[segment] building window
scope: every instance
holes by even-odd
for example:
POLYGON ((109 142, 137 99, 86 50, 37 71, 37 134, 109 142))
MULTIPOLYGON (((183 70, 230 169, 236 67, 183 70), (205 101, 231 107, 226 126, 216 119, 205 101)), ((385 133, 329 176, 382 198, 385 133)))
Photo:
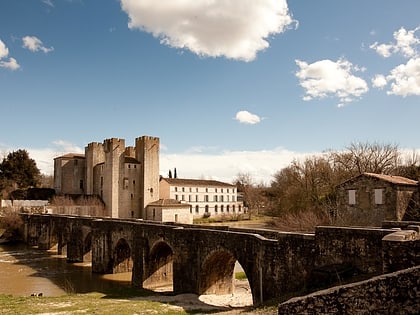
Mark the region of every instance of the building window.
POLYGON ((190 186, 189 191, 190 192, 192 192, 192 188, 190 186))
POLYGON ((226 201, 229 202, 229 198, 230 199, 228 194, 226 197, 226 201))
POLYGON ((129 163, 128 166, 129 170, 131 167, 131 165, 129 163))
POLYGON ((176 193, 178 190, 178 188, 177 187, 174 188, 175 190, 176 193))
POLYGON ((205 207, 205 213, 208 213, 209 211, 209 207, 207 204, 205 207))
POLYGON ((209 202, 209 196, 207 195, 204 196, 204 201, 207 202, 209 202))
POLYGON ((205 192, 208 193, 208 188, 205 188, 205 192))
POLYGON ((135 170, 136 169, 136 165, 134 165, 135 170))
POLYGON ((179 201, 178 200, 178 195, 175 195, 175 200, 179 201))
POLYGON ((226 210, 229 214, 230 208, 230 206, 228 205, 227 205, 226 210))
POLYGON ((218 196, 216 195, 214 195, 214 202, 218 202, 218 196))
POLYGON ((135 186, 135 182, 136 183, 134 179, 133 181, 133 186, 135 186))
POLYGON ((181 200, 184 201, 185 201, 185 195, 182 195, 181 200))
POLYGON ((217 193, 217 188, 215 188, 215 192, 217 193))
POLYGON ((375 203, 377 205, 383 204, 383 189, 374 189, 375 203))
POLYGON ((215 213, 219 212, 218 211, 218 207, 216 204, 214 208, 215 213))
POLYGON ((188 197, 188 201, 191 202, 192 200, 192 196, 190 194, 188 197))
POLYGON ((220 202, 224 202, 224 198, 223 195, 220 195, 220 202))
POLYGON ((182 188, 182 192, 185 192, 185 188, 183 186, 182 188))
POLYGON ((198 215, 199 211, 199 207, 200 206, 196 205, 195 210, 195 211, 198 215))
POLYGON ((221 211, 223 214, 224 210, 224 205, 221 205, 221 211))
POLYGON ((197 186, 196 191, 197 193, 199 190, 197 186))
POLYGON ((155 208, 153 208, 153 220, 155 220, 156 212, 155 208))
POLYGON ((238 208, 238 212, 241 212, 241 205, 239 205, 238 208))
POLYGON ((175 214, 175 223, 179 222, 178 221, 178 214, 175 214))
POLYGON ((222 194, 223 192, 223 187, 221 190, 222 194))
POLYGON ((356 203, 356 190, 348 190, 348 201, 349 205, 355 205, 356 203))
POLYGON ((197 194, 195 199, 197 199, 194 201, 198 202, 199 200, 199 196, 197 194))
POLYGON ((235 205, 232 206, 232 210, 235 214, 235 205))
POLYGON ((134 199, 134 195, 132 194, 130 196, 132 201, 134 199))
POLYGON ((84 185, 83 180, 80 180, 79 184, 79 188, 83 190, 83 183, 84 185))
POLYGON ((124 178, 123 183, 123 189, 128 189, 128 178, 124 178))

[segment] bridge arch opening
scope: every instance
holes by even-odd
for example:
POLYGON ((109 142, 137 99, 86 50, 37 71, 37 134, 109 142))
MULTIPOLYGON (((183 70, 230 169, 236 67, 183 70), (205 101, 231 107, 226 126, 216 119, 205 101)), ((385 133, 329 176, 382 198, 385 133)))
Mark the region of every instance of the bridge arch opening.
POLYGON ((166 242, 160 241, 152 247, 150 252, 148 261, 147 266, 146 278, 143 283, 143 287, 154 290, 165 291, 173 291, 173 250, 166 242))
POLYGON ((83 247, 83 261, 86 261, 91 262, 92 260, 92 250, 91 252, 92 246, 92 232, 89 232, 86 236, 84 240, 83 247))
POLYGON ((252 293, 245 270, 242 267, 233 254, 225 250, 220 250, 212 253, 203 263, 200 271, 199 282, 199 293, 201 301, 208 303, 206 296, 211 295, 226 295, 230 302, 227 304, 238 304, 238 306, 245 306, 253 304, 252 293))
POLYGON ((119 273, 130 272, 132 271, 133 263, 130 246, 126 240, 122 238, 117 243, 113 252, 113 273, 119 273))

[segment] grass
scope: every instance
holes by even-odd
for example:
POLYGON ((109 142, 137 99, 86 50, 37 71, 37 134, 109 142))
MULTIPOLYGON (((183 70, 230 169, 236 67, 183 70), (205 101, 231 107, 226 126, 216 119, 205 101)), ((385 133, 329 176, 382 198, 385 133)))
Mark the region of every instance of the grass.
POLYGON ((14 297, 6 295, 0 295, 0 304, 1 314, 74 314, 78 313, 107 315, 105 314, 172 314, 188 314, 188 313, 173 306, 152 301, 145 301, 126 299, 107 298, 103 293, 90 293, 88 294, 83 294, 67 295, 59 297, 14 297))

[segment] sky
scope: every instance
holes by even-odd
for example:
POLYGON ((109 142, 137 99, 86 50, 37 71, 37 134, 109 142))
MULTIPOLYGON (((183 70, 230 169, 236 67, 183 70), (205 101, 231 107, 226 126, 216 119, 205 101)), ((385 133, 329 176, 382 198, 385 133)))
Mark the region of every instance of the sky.
POLYGON ((160 174, 166 177, 170 169, 176 168, 178 177, 215 179, 230 182, 239 174, 248 174, 258 183, 270 184, 274 174, 292 161, 329 150, 342 151, 354 142, 394 144, 401 149, 420 150, 419 121, 420 107, 420 1, 362 0, 345 1, 329 0, 312 1, 298 0, 170 0, 1 0, 0 5, 0 156, 17 149, 26 149, 44 174, 53 174, 53 158, 70 152, 83 153, 88 143, 111 138, 124 138, 127 146, 133 145, 136 137, 147 135, 160 138, 160 174))

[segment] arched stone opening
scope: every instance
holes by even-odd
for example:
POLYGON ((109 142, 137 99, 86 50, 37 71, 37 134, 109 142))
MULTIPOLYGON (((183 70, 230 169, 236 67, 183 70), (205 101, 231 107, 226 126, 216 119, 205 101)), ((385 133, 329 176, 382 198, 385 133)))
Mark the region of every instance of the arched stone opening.
POLYGON ((171 247, 164 241, 159 242, 151 249, 147 265, 146 277, 143 283, 143 287, 151 289, 159 289, 159 291, 173 291, 173 251, 171 247))
POLYGON ((89 232, 86 236, 84 240, 83 253, 83 261, 88 261, 89 263, 92 259, 92 251, 91 253, 92 245, 92 232, 89 232))
POLYGON ((117 243, 113 252, 113 273, 117 273, 130 272, 132 271, 133 263, 131 255, 131 250, 129 245, 125 239, 120 239, 117 243))
POLYGON ((253 304, 252 291, 245 271, 236 259, 233 254, 225 250, 220 250, 214 252, 206 258, 201 267, 199 279, 199 295, 203 295, 199 299, 207 303, 206 295, 229 295, 228 298, 227 304, 242 306, 251 305, 253 304))

